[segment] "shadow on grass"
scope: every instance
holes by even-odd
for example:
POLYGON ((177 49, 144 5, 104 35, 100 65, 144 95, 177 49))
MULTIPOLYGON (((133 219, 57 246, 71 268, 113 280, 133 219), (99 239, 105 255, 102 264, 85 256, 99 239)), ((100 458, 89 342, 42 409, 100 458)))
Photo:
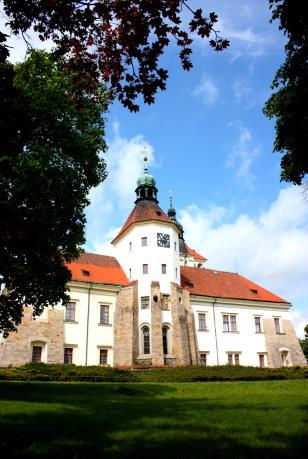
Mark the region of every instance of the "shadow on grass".
POLYGON ((200 395, 193 397, 194 393, 175 385, 163 384, 122 384, 102 384, 14 383, 0 383, 0 453, 4 458, 13 457, 97 458, 119 458, 123 457, 144 458, 268 458, 299 458, 306 457, 307 446, 303 432, 293 433, 281 432, 274 421, 279 422, 279 407, 263 403, 256 405, 253 400, 222 403, 217 399, 200 395))

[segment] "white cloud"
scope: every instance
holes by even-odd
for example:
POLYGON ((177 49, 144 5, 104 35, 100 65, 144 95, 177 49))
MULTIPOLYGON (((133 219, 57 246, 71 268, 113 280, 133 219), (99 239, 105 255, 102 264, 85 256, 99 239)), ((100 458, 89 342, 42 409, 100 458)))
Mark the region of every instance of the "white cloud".
POLYGON ((232 85, 233 94, 235 99, 238 103, 240 103, 244 100, 251 97, 253 91, 251 87, 244 81, 240 79, 235 79, 232 85))
POLYGON ((235 271, 237 265, 239 273, 288 300, 296 304, 297 299, 301 304, 304 297, 308 300, 308 203, 303 199, 302 188, 291 186, 280 191, 276 200, 265 210, 254 217, 243 214, 236 217, 233 221, 227 220, 228 216, 232 215, 228 208, 212 207, 208 209, 202 209, 195 205, 191 205, 179 212, 180 220, 184 227, 187 243, 208 258, 208 267, 230 271, 235 271))
MULTIPOLYGON (((27 46, 26 42, 21 35, 15 36, 17 35, 12 34, 8 26, 4 25, 8 22, 8 19, 0 7, 0 30, 8 35, 7 43, 10 47, 10 56, 9 58, 10 62, 14 63, 23 61, 25 59, 27 51, 27 46)), ((29 43, 30 47, 38 49, 44 49, 50 51, 54 44, 51 40, 48 40, 43 42, 38 38, 38 34, 33 31, 34 30, 29 30, 26 35, 26 38, 29 43)))
POLYGON ((107 167, 108 175, 105 181, 99 186, 91 191, 89 196, 91 203, 87 210, 87 227, 86 232, 87 242, 86 246, 87 250, 93 251, 106 254, 111 254, 113 250, 109 243, 119 230, 118 225, 123 223, 123 217, 128 216, 135 198, 134 192, 138 178, 142 173, 144 165, 144 148, 146 148, 148 159, 148 164, 153 164, 154 160, 153 151, 153 147, 145 140, 143 136, 139 135, 129 139, 121 136, 118 123, 113 124, 114 137, 108 142, 109 148, 105 156, 107 167))
POLYGON ((193 93, 194 96, 200 96, 205 104, 208 105, 214 104, 217 100, 219 96, 219 91, 218 87, 211 77, 205 74, 204 74, 199 85, 196 86, 193 93))
POLYGON ((227 167, 236 169, 236 175, 239 181, 248 187, 252 188, 254 183, 255 177, 251 170, 253 165, 255 161, 261 153, 260 146, 252 146, 252 138, 251 131, 244 126, 239 122, 235 123, 230 124, 231 127, 236 126, 239 130, 239 136, 238 140, 231 150, 228 154, 227 159, 225 165, 227 167))
POLYGON ((304 338, 304 329, 305 327, 308 323, 308 311, 293 310, 293 312, 291 309, 290 316, 291 314, 291 319, 295 329, 295 331, 298 337, 302 339, 304 338))

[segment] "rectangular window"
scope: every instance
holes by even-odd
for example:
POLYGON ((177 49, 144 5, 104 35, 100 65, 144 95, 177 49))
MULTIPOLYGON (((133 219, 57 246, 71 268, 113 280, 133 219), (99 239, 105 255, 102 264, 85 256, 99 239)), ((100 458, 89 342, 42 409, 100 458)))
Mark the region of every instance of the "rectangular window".
POLYGON ((231 331, 237 331, 236 316, 234 315, 230 315, 231 329, 231 331))
POLYGON ((108 360, 108 350, 106 349, 100 349, 100 353, 99 362, 100 365, 106 365, 108 360))
POLYGON ((148 245, 147 242, 147 237, 142 237, 141 240, 141 244, 143 247, 148 245))
POLYGON ((236 332, 237 330, 237 328, 236 315, 223 315, 223 331, 228 332, 236 332))
POLYGON ((132 242, 129 242, 129 251, 131 251, 132 247, 132 242))
POLYGON ((274 322, 275 328, 276 333, 279 334, 281 333, 280 323, 280 319, 278 318, 274 318, 274 322))
POLYGON ((257 333, 261 333, 261 319, 262 318, 258 317, 253 318, 255 319, 255 332, 257 333))
POLYGON ((65 318, 66 321, 75 321, 76 303, 72 302, 69 302, 66 307, 65 318))
POLYGON ((100 305, 100 323, 103 324, 109 324, 109 306, 107 305, 100 305))
POLYGON ((228 364, 231 365, 240 365, 240 354, 238 353, 229 353, 227 354, 228 358, 228 364))
POLYGON ((131 268, 129 268, 129 277, 131 280, 131 268))
POLYGON ((166 264, 162 264, 161 266, 162 272, 162 274, 166 274, 166 264))
POLYGON ((142 265, 143 267, 143 274, 148 274, 148 264, 144 264, 142 265))
POLYGON ((265 367, 265 355, 263 354, 259 354, 259 365, 262 369, 263 368, 265 367))
POLYGON ((178 268, 175 268, 175 275, 177 279, 178 273, 178 268))
POLYGON ((169 295, 162 295, 161 302, 161 309, 165 310, 169 310, 169 295))
POLYGON ((64 364, 72 364, 73 362, 73 348, 67 347, 65 348, 64 349, 64 364))
POLYGON ((177 246, 176 242, 174 242, 174 246, 175 252, 177 250, 177 246))
POLYGON ((35 363, 39 363, 41 362, 42 352, 42 346, 33 346, 32 349, 32 362, 35 363))
POLYGON ((206 314, 204 313, 198 313, 199 330, 206 330, 206 314))
POLYGON ((149 308, 149 297, 147 296, 145 297, 141 297, 141 309, 145 309, 149 308))
POLYGON ((200 365, 207 366, 207 353, 200 353, 200 365))

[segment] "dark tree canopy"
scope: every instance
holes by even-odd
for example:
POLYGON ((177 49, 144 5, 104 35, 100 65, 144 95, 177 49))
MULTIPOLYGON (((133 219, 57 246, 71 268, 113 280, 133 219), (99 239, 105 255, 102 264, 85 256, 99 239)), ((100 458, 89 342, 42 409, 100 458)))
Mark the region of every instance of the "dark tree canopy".
POLYGON ((105 177, 105 164, 98 153, 106 148, 103 138, 104 130, 104 120, 101 115, 106 109, 106 91, 100 86, 93 84, 92 94, 85 93, 83 86, 74 84, 75 74, 63 69, 63 61, 54 62, 48 53, 33 51, 24 63, 14 66, 9 63, 0 63, 0 219, 0 283, 6 287, 0 294, 0 328, 5 334, 21 322, 23 304, 32 304, 35 314, 42 312, 44 306, 67 302, 66 285, 71 276, 65 264, 77 257, 84 242, 85 207, 88 203, 87 195, 91 187, 98 185, 105 177))
MULTIPOLYGON (((135 101, 140 94, 146 103, 151 104, 157 91, 165 89, 169 71, 159 65, 159 59, 172 40, 179 47, 179 58, 185 71, 193 67, 190 58, 192 52, 193 34, 209 39, 210 46, 218 52, 229 45, 228 40, 222 39, 215 29, 218 17, 213 11, 207 18, 200 9, 193 11, 189 5, 190 1, 176 0, 31 0, 24 1, 16 0, 2 0, 11 30, 16 34, 22 33, 26 40, 26 32, 32 27, 42 40, 52 39, 56 45, 55 56, 68 56, 68 66, 78 71, 78 83, 84 79, 89 82, 89 91, 93 90, 91 82, 103 81, 126 107, 133 111, 137 111, 139 107, 135 101), (187 9, 191 16, 187 31, 182 21, 181 16, 182 9, 187 9)), ((0 58, 7 55, 8 49, 5 45, 5 37, 0 35, 0 58)))
POLYGON ((302 184, 308 171, 308 43, 308 26, 307 15, 299 7, 298 3, 293 0, 270 0, 270 6, 272 10, 272 20, 279 20, 279 28, 283 30, 288 39, 285 49, 285 61, 278 70, 274 79, 272 87, 276 90, 268 100, 264 108, 264 112, 269 118, 276 117, 276 136, 273 150, 282 153, 281 166, 281 179, 298 185, 302 184))
POLYGON ((302 348, 304 354, 308 363, 308 325, 307 323, 304 329, 304 339, 300 339, 299 341, 302 348))

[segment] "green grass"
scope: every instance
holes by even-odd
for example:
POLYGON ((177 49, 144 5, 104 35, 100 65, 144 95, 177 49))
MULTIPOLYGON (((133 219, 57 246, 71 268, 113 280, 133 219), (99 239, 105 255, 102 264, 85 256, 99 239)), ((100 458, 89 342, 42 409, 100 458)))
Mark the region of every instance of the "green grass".
POLYGON ((18 457, 89 458, 213 458, 306 458, 307 446, 305 432, 305 420, 308 397, 308 383, 304 380, 284 381, 189 383, 110 383, 0 382, 0 453, 3 458, 18 457))

